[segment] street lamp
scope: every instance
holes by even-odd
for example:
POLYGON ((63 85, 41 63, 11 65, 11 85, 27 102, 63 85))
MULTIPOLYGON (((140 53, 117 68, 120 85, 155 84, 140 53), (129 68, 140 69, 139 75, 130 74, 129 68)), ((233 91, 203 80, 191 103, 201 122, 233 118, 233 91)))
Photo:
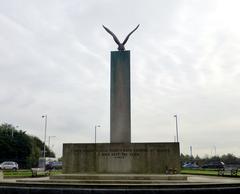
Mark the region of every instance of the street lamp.
POLYGON ((50 139, 53 137, 57 137, 55 136, 49 136, 48 142, 48 146, 50 150, 50 139))
POLYGON ((216 146, 214 144, 214 154, 216 157, 216 146))
POLYGON ((96 143, 96 131, 97 127, 102 127, 99 125, 95 125, 95 145, 96 143))
POLYGON ((177 115, 174 115, 174 116, 176 119, 176 141, 179 142, 178 135, 178 122, 177 115))
POLYGON ((190 146, 190 157, 193 157, 192 150, 192 146, 190 146))
POLYGON ((46 147, 45 149, 46 140, 46 136, 47 124, 47 115, 43 115, 42 118, 45 118, 45 122, 44 133, 44 147, 43 156, 45 159, 45 151, 46 147))

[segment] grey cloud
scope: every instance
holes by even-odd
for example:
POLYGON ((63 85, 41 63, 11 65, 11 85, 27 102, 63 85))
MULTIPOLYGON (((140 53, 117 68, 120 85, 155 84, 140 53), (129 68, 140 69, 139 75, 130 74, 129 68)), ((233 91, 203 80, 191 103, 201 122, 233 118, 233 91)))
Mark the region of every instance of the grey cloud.
MULTIPOLYGON (((173 114, 179 114, 179 130, 182 152, 188 153, 189 145, 193 146, 200 155, 209 154, 214 143, 218 149, 218 153, 236 151, 239 123, 238 124, 239 107, 238 100, 240 95, 238 88, 240 79, 239 54, 239 30, 232 23, 234 14, 229 14, 229 18, 224 18, 224 25, 221 24, 224 5, 215 1, 147 1, 33 1, 25 0, 12 3, 5 1, 0 3, 0 88, 1 122, 15 123, 31 133, 43 138, 43 125, 42 114, 48 114, 49 120, 48 135, 56 135, 54 150, 61 156, 62 142, 93 142, 94 125, 100 123, 102 127, 98 131, 99 141, 109 141, 109 122, 110 50, 116 50, 116 45, 112 39, 102 28, 102 24, 108 25, 122 40, 129 31, 140 22, 140 27, 127 43, 126 48, 131 50, 132 100, 132 141, 174 141, 175 129, 173 114), (226 137, 229 131, 235 132, 235 136, 226 137), (227 143, 219 142, 220 137, 225 137, 227 143), (208 136, 218 132, 218 136, 208 136)), ((226 7, 226 11, 231 9, 230 3, 226 7)))

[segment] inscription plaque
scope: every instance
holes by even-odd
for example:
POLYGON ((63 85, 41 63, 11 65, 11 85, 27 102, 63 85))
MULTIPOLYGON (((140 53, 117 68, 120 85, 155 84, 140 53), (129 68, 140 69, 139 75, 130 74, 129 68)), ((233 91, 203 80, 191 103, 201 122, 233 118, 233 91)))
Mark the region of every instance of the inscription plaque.
POLYGON ((116 143, 109 144, 105 143, 101 144, 64 144, 63 155, 63 173, 165 173, 168 168, 176 169, 178 173, 180 169, 179 147, 179 143, 132 143, 128 144, 116 143), (70 165, 64 165, 66 164, 72 164, 70 165))

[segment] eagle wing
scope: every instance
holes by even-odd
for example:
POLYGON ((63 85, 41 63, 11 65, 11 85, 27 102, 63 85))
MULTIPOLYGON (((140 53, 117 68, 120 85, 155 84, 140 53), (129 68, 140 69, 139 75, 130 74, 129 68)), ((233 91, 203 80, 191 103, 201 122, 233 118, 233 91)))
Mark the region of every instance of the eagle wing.
POLYGON ((119 45, 121 44, 119 40, 118 39, 115 34, 106 27, 103 25, 102 25, 105 30, 112 36, 115 42, 119 45))
POLYGON ((129 38, 131 34, 135 31, 136 31, 140 24, 138 24, 136 28, 129 33, 125 39, 122 44, 125 45, 129 38))

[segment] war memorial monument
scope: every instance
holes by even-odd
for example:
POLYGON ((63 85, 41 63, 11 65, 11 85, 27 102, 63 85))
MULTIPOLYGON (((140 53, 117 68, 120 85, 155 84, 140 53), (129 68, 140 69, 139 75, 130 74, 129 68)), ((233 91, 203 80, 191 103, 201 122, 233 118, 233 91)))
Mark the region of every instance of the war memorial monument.
POLYGON ((166 143, 161 142, 151 143, 131 143, 131 116, 130 85, 130 51, 126 51, 124 46, 130 36, 138 27, 138 26, 130 33, 121 44, 116 36, 107 28, 103 26, 105 30, 113 36, 114 40, 118 45, 118 51, 111 51, 111 67, 110 132, 110 143, 72 143, 63 145, 63 174, 54 174, 49 177, 40 178, 8 180, 3 178, 0 170, 0 194, 23 193, 34 194, 38 193, 59 194, 72 194, 107 193, 111 194, 118 193, 130 194, 135 193, 178 193, 195 194, 210 193, 214 194, 225 193, 239 193, 240 189, 240 181, 236 178, 219 177, 209 176, 190 176, 170 174, 180 172, 180 154, 178 142, 166 143))
POLYGON ((110 143, 69 143, 63 144, 63 174, 133 174, 156 174, 179 173, 180 169, 180 159, 179 144, 178 142, 164 143, 160 142, 154 143, 131 143, 131 108, 130 67, 130 51, 125 49, 125 45, 131 35, 139 26, 139 25, 132 31, 128 35, 122 43, 120 42, 114 33, 104 26, 103 27, 113 38, 118 45, 118 51, 111 51, 111 75, 110 98, 110 143))

